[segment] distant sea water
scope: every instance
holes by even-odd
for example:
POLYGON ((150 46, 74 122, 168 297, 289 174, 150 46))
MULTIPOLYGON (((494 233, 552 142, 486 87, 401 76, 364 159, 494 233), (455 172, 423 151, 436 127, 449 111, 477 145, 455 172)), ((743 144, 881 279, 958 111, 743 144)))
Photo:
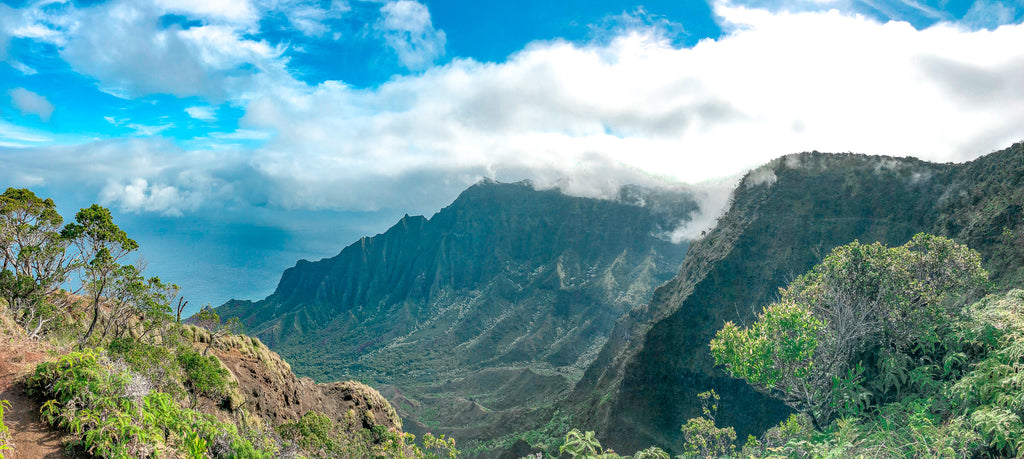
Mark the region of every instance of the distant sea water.
POLYGON ((146 276, 158 276, 163 281, 181 286, 180 294, 189 302, 183 317, 196 312, 204 305, 218 306, 231 299, 260 300, 273 293, 284 270, 302 259, 313 261, 333 256, 361 237, 380 233, 400 218, 403 213, 382 211, 373 213, 293 212, 276 222, 249 223, 225 222, 217 218, 165 217, 135 214, 115 215, 115 221, 141 245, 137 257, 144 263, 146 276))

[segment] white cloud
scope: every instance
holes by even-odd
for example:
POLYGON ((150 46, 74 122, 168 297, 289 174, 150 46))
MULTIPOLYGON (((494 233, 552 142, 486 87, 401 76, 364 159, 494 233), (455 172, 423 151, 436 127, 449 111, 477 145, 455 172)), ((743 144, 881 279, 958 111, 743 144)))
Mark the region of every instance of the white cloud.
POLYGON ((252 90, 253 79, 264 73, 284 74, 283 49, 252 38, 249 33, 258 30, 257 11, 247 2, 225 1, 187 1, 183 2, 114 0, 84 8, 67 7, 47 15, 32 9, 26 15, 32 18, 19 28, 19 35, 54 44, 58 47, 61 56, 77 71, 98 80, 102 89, 114 95, 125 98, 157 93, 179 96, 201 96, 216 102, 252 90), (161 26, 160 16, 171 13, 201 20, 199 25, 184 28, 178 25, 161 26))
POLYGON ((45 97, 21 87, 8 90, 13 104, 22 114, 30 114, 38 116, 44 122, 49 122, 51 116, 54 110, 54 106, 45 97))
POLYGON ((192 17, 199 17, 209 20, 215 20, 244 25, 254 25, 259 18, 257 9, 247 0, 155 0, 155 4, 167 12, 183 14, 192 17))
POLYGON ((191 198, 189 193, 183 192, 176 187, 158 184, 150 184, 145 178, 136 178, 127 183, 120 183, 112 182, 105 186, 100 195, 101 201, 110 204, 115 204, 124 210, 136 213, 142 211, 160 213, 167 216, 183 216, 182 210, 194 210, 200 203, 196 200, 191 198))
POLYGON ((1018 2, 1018 6, 1014 7, 997 0, 976 0, 963 18, 961 22, 970 27, 981 29, 994 29, 1000 26, 1013 23, 1015 8, 1024 8, 1024 4, 1018 2))
POLYGON ((185 109, 185 112, 191 117, 199 120, 206 121, 212 121, 216 119, 215 108, 210 106, 193 106, 185 109))
MULTIPOLYGON (((38 73, 38 71, 31 67, 19 61, 9 61, 9 63, 12 67, 25 75, 34 75, 38 73)), ((2 58, 2 55, 0 55, 0 58, 2 58)))
POLYGON ((7 5, 0 3, 0 61, 7 59, 8 52, 7 50, 10 39, 10 33, 8 29, 11 27, 10 20, 9 18, 13 17, 15 10, 7 5))
POLYGON ((175 126, 173 123, 169 123, 160 125, 146 125, 135 123, 128 123, 126 127, 135 131, 135 135, 145 137, 153 136, 175 126))
MULTIPOLYGON (((17 163, 17 167, 0 169, 0 182, 17 183, 45 183, 50 191, 78 194, 86 190, 96 193, 99 203, 132 212, 151 212, 171 216, 180 216, 212 203, 221 208, 242 203, 248 207, 263 200, 258 175, 248 166, 244 155, 227 150, 209 150, 187 151, 164 139, 153 137, 98 141, 67 146, 55 145, 34 148, 0 149, 0 156, 17 163)), ((0 123, 0 135, 4 127, 0 123)))
POLYGON ((777 177, 773 169, 769 168, 758 168, 751 172, 747 181, 744 182, 745 187, 748 188, 756 187, 765 185, 770 186, 774 184, 777 180, 777 177))
POLYGON ((643 176, 693 182, 731 175, 787 153, 814 150, 916 156, 936 161, 967 160, 1024 138, 1024 87, 1013 83, 1024 77, 1024 49, 1009 44, 1024 42, 1024 24, 973 32, 945 23, 921 31, 901 22, 884 23, 836 12, 778 13, 721 6, 716 12, 738 28, 718 41, 705 40, 691 49, 677 49, 659 34, 637 29, 603 45, 581 46, 563 42, 537 43, 498 65, 459 60, 419 75, 396 79, 373 90, 357 90, 336 82, 253 100, 242 123, 279 133, 257 156, 261 173, 282 184, 281 205, 352 208, 404 201, 410 187, 400 183, 429 176, 467 184, 480 175, 509 179, 531 177, 543 185, 567 176, 582 189, 608 190, 625 180, 645 180, 643 176), (352 192, 379 182, 386 183, 391 191, 352 192))
POLYGON ((446 36, 444 32, 433 27, 429 10, 425 5, 413 0, 398 0, 386 3, 381 8, 382 18, 378 26, 384 35, 386 44, 395 51, 402 65, 413 70, 423 70, 445 54, 446 36))
MULTIPOLYGON (((777 13, 718 5, 715 13, 734 27, 728 35, 685 49, 675 48, 661 31, 643 27, 627 30, 615 39, 584 45, 556 41, 535 43, 500 64, 460 59, 365 90, 330 81, 311 86, 267 72, 253 76, 242 104, 246 111, 238 132, 209 134, 208 144, 189 151, 158 140, 90 144, 73 150, 46 150, 47 161, 24 172, 60 184, 49 170, 63 163, 53 157, 75 156, 73 182, 86 175, 104 179, 89 183, 98 190, 109 188, 110 201, 143 211, 240 202, 275 208, 362 210, 397 208, 413 213, 431 213, 481 176, 507 181, 531 178, 541 187, 560 186, 577 195, 608 196, 624 183, 657 184, 728 177, 787 153, 814 150, 915 156, 934 161, 965 161, 1024 138, 1024 47, 1024 24, 974 31, 946 22, 921 31, 901 22, 882 23, 863 17, 830 12, 777 13), (189 205, 161 206, 157 202, 185 202, 189 205)), ((195 62, 218 69, 237 61, 218 52, 234 40, 230 28, 224 30, 225 43, 195 62)), ((718 211, 709 203, 700 222, 682 230, 688 238, 713 223, 718 211)))
POLYGON ((669 233, 669 239, 674 243, 678 243, 700 239, 717 224, 719 217, 725 213, 728 209, 733 190, 742 178, 743 174, 737 174, 732 176, 700 183, 690 188, 691 194, 698 204, 699 208, 697 213, 669 233))
POLYGON ((256 130, 244 129, 240 129, 232 132, 216 132, 208 134, 210 137, 219 139, 236 140, 268 140, 272 138, 273 134, 269 132, 256 130))
MULTIPOLYGON (((47 143, 54 140, 52 136, 47 133, 33 129, 8 123, 7 121, 0 119, 0 146, 17 148, 24 147, 47 143)), ((9 158, 13 162, 10 164, 15 164, 16 158, 9 158)))

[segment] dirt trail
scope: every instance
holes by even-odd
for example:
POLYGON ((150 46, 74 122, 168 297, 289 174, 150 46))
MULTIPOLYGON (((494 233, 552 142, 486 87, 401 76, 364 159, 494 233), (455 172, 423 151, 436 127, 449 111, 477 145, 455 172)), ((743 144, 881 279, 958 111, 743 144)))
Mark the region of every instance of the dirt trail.
POLYGON ((47 359, 47 352, 51 346, 22 338, 12 338, 4 335, 0 344, 0 400, 8 400, 12 406, 5 412, 4 424, 9 428, 9 438, 14 450, 4 451, 4 459, 48 459, 72 457, 65 454, 60 439, 60 434, 53 431, 39 420, 38 405, 24 394, 22 384, 24 377, 32 372, 36 364, 47 359))

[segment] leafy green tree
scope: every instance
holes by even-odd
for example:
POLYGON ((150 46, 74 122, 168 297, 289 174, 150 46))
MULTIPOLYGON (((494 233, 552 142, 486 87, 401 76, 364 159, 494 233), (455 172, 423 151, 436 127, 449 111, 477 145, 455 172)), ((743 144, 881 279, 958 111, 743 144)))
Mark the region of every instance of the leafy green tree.
POLYGON ((733 450, 737 436, 733 427, 727 427, 721 428, 716 426, 715 417, 717 410, 717 405, 720 397, 714 390, 710 390, 697 395, 701 399, 703 416, 689 419, 681 428, 687 443, 687 453, 696 457, 717 457, 729 455, 733 450))
POLYGON ((855 242, 835 249, 828 257, 781 292, 781 300, 766 307, 753 324, 743 329, 728 321, 711 342, 712 355, 735 377, 742 378, 758 390, 779 399, 808 416, 819 431, 839 412, 852 406, 864 407, 901 398, 906 390, 930 385, 932 366, 913 366, 913 362, 940 361, 949 350, 957 347, 953 331, 966 317, 963 306, 979 295, 987 285, 987 275, 976 252, 945 238, 920 233, 902 247, 889 248, 879 243, 866 245, 855 242))
POLYGON ((75 222, 67 225, 62 232, 63 237, 72 241, 78 249, 80 256, 83 261, 82 279, 87 288, 92 309, 92 318, 89 326, 79 343, 79 347, 83 348, 93 334, 101 314, 101 304, 111 285, 122 268, 119 261, 138 248, 138 244, 113 222, 113 218, 109 210, 94 203, 91 207, 80 210, 75 217, 75 222))
POLYGON ((39 198, 31 190, 8 188, 0 197, 0 280, 0 292, 14 311, 14 316, 19 323, 27 328, 33 328, 29 335, 36 337, 45 323, 52 319, 52 314, 47 314, 48 299, 68 278, 69 274, 76 266, 74 258, 69 256, 66 249, 72 241, 61 233, 62 218, 57 211, 53 200, 39 198))

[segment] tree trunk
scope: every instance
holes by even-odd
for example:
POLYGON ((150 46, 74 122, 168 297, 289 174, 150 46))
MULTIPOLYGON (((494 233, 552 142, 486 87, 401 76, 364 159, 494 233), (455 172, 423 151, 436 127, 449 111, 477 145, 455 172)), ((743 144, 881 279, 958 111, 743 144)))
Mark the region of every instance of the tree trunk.
POLYGON ((93 300, 93 316, 90 325, 85 333, 81 339, 79 343, 79 350, 84 349, 86 343, 93 333, 96 327, 100 313, 100 308, 101 298, 97 293, 93 300))
POLYGON ((35 340, 39 338, 38 334, 41 330, 44 324, 52 320, 54 318, 46 319, 44 320, 41 316, 37 325, 34 330, 30 333, 29 338, 35 340))

